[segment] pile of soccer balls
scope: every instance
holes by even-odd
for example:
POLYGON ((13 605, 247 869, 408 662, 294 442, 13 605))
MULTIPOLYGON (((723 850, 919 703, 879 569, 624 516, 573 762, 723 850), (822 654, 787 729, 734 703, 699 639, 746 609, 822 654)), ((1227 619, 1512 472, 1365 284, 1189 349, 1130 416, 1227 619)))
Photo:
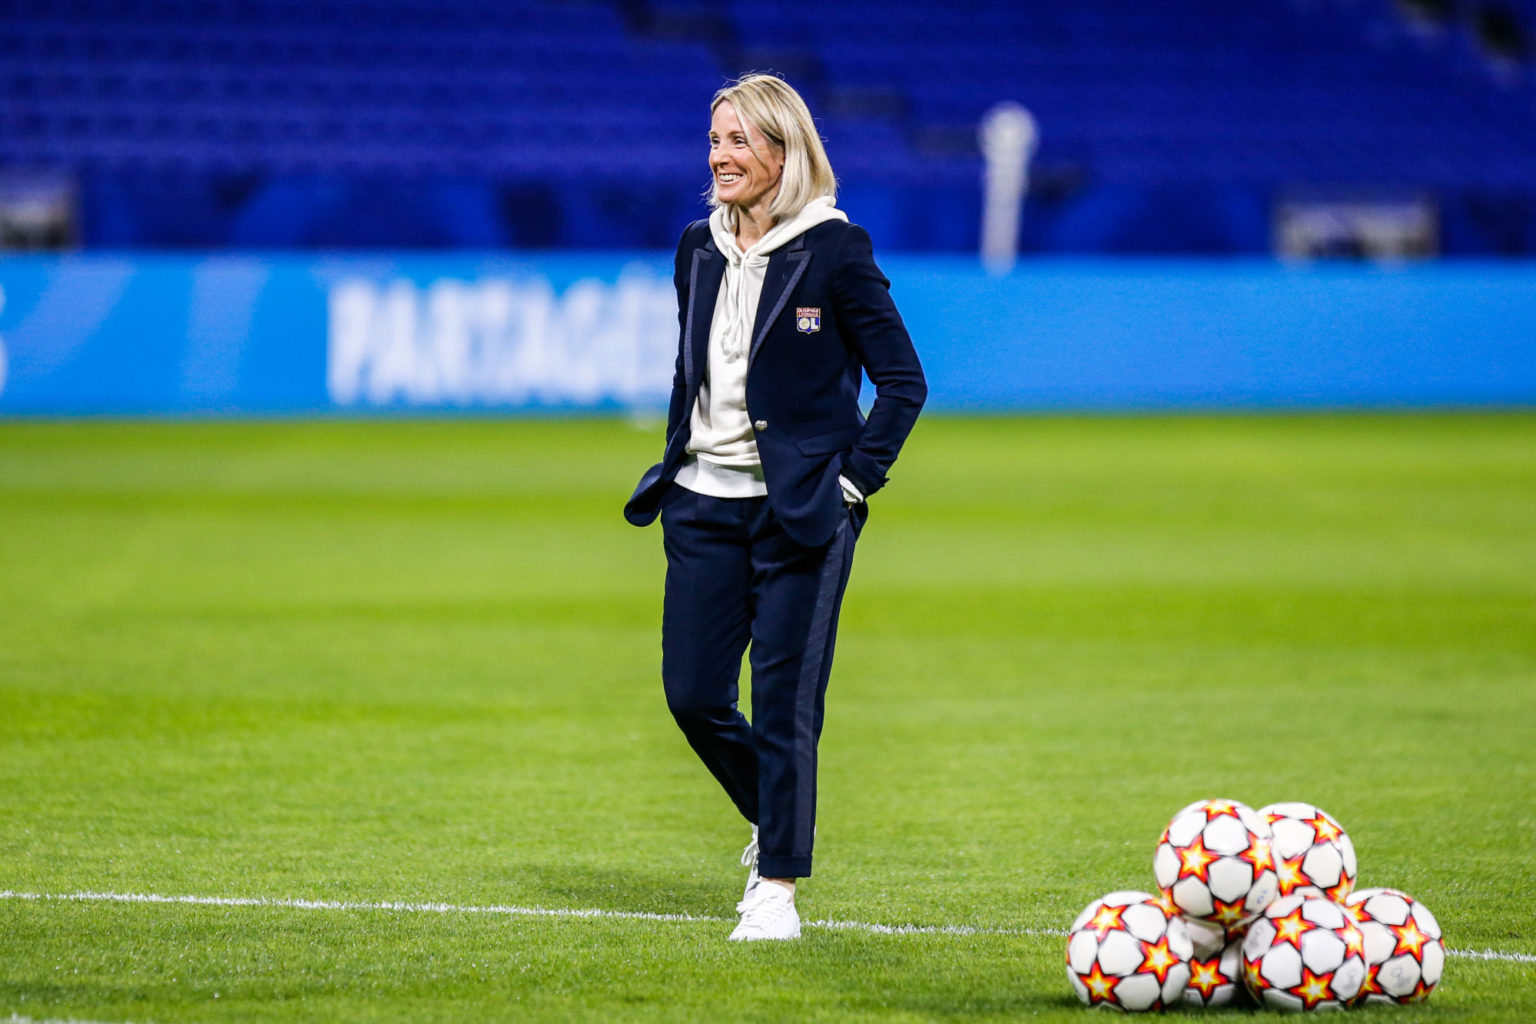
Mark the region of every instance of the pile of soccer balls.
POLYGON ((1256 811, 1231 799, 1195 802, 1175 815, 1159 839, 1152 864, 1159 894, 1122 890, 1093 901, 1072 924, 1067 941, 1065 973, 1083 1003, 1127 1011, 1147 1011, 1182 1004, 1204 1007, 1230 1004, 1246 990, 1260 1006, 1294 1012, 1344 1008, 1363 1003, 1407 1004, 1425 1000, 1441 978, 1445 955, 1440 926, 1426 907, 1401 891, 1383 888, 1355 890, 1356 858, 1351 840, 1333 816, 1307 803, 1278 803, 1256 811))

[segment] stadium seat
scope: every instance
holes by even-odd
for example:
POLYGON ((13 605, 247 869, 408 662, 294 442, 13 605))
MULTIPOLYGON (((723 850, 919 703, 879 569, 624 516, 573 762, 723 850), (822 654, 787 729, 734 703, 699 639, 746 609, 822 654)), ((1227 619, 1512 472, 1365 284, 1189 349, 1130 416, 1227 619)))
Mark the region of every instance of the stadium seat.
MULTIPOLYGON (((1256 7, 1209 0, 1078 0, 1065 4, 988 0, 938 7, 925 0, 860 0, 828 6, 797 0, 314 0, 13 0, 0 30, 0 167, 63 167, 81 180, 85 245, 564 246, 652 245, 666 234, 646 215, 627 225, 626 188, 669 215, 695 215, 704 177, 706 100, 750 61, 793 73, 817 112, 852 210, 893 249, 974 249, 982 167, 974 127, 990 106, 1007 99, 1029 106, 1041 127, 1031 203, 1025 245, 1056 250, 1267 252, 1271 243, 1263 218, 1222 212, 1296 184, 1417 188, 1439 197, 1443 220, 1464 216, 1472 195, 1527 220, 1536 208, 1536 86, 1518 61, 1495 60, 1469 27, 1491 6, 1529 41, 1536 26, 1536 0, 1454 0, 1444 25, 1407 18, 1394 0, 1295 0, 1256 7), (972 219, 961 225, 905 208, 909 202, 972 219), (1120 215, 1114 229, 1073 227, 1120 215)), ((1509 233, 1491 241, 1479 218, 1443 232, 1448 253, 1506 251, 1509 233)))

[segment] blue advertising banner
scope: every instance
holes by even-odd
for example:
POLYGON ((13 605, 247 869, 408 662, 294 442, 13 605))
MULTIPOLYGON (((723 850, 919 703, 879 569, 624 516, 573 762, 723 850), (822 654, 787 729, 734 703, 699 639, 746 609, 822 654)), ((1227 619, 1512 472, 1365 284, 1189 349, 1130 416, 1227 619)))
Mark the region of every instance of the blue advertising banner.
POLYGON ((551 256, 534 262, 460 258, 79 257, 0 259, 0 342, 6 353, 0 412, 49 413, 134 412, 314 412, 334 409, 573 408, 649 406, 665 402, 675 345, 676 315, 669 261, 653 258, 551 256))
MULTIPOLYGON (((669 257, 652 254, 554 254, 534 256, 222 256, 92 255, 0 258, 0 414, 247 413, 658 408, 666 403, 678 331, 669 257)), ((930 375, 932 408, 960 410, 1536 405, 1536 266, 1521 264, 1287 267, 1267 262, 1126 261, 1025 263, 1009 276, 989 277, 971 259, 890 257, 881 261, 930 375)))

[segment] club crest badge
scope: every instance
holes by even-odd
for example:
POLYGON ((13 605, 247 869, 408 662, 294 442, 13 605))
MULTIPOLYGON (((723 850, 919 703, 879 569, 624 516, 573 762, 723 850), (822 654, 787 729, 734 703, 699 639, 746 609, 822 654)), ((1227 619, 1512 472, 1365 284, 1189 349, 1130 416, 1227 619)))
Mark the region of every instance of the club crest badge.
POLYGON ((796 307, 796 329, 802 333, 812 333, 819 332, 821 328, 821 307, 796 307))

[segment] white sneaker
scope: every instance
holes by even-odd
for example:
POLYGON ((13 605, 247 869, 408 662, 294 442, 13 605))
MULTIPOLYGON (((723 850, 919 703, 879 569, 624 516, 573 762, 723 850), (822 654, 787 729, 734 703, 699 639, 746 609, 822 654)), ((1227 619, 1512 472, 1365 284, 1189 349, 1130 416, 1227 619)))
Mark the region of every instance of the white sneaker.
POLYGON ((743 895, 736 908, 738 914, 743 913, 750 902, 761 880, 757 865, 759 848, 758 843, 758 826, 753 825, 752 830, 752 838, 744 850, 741 857, 741 865, 750 869, 743 895))
POLYGON ((800 936, 800 919, 794 903, 794 893, 784 886, 774 883, 765 883, 758 886, 743 910, 741 920, 729 937, 730 941, 782 940, 795 939, 800 936))

